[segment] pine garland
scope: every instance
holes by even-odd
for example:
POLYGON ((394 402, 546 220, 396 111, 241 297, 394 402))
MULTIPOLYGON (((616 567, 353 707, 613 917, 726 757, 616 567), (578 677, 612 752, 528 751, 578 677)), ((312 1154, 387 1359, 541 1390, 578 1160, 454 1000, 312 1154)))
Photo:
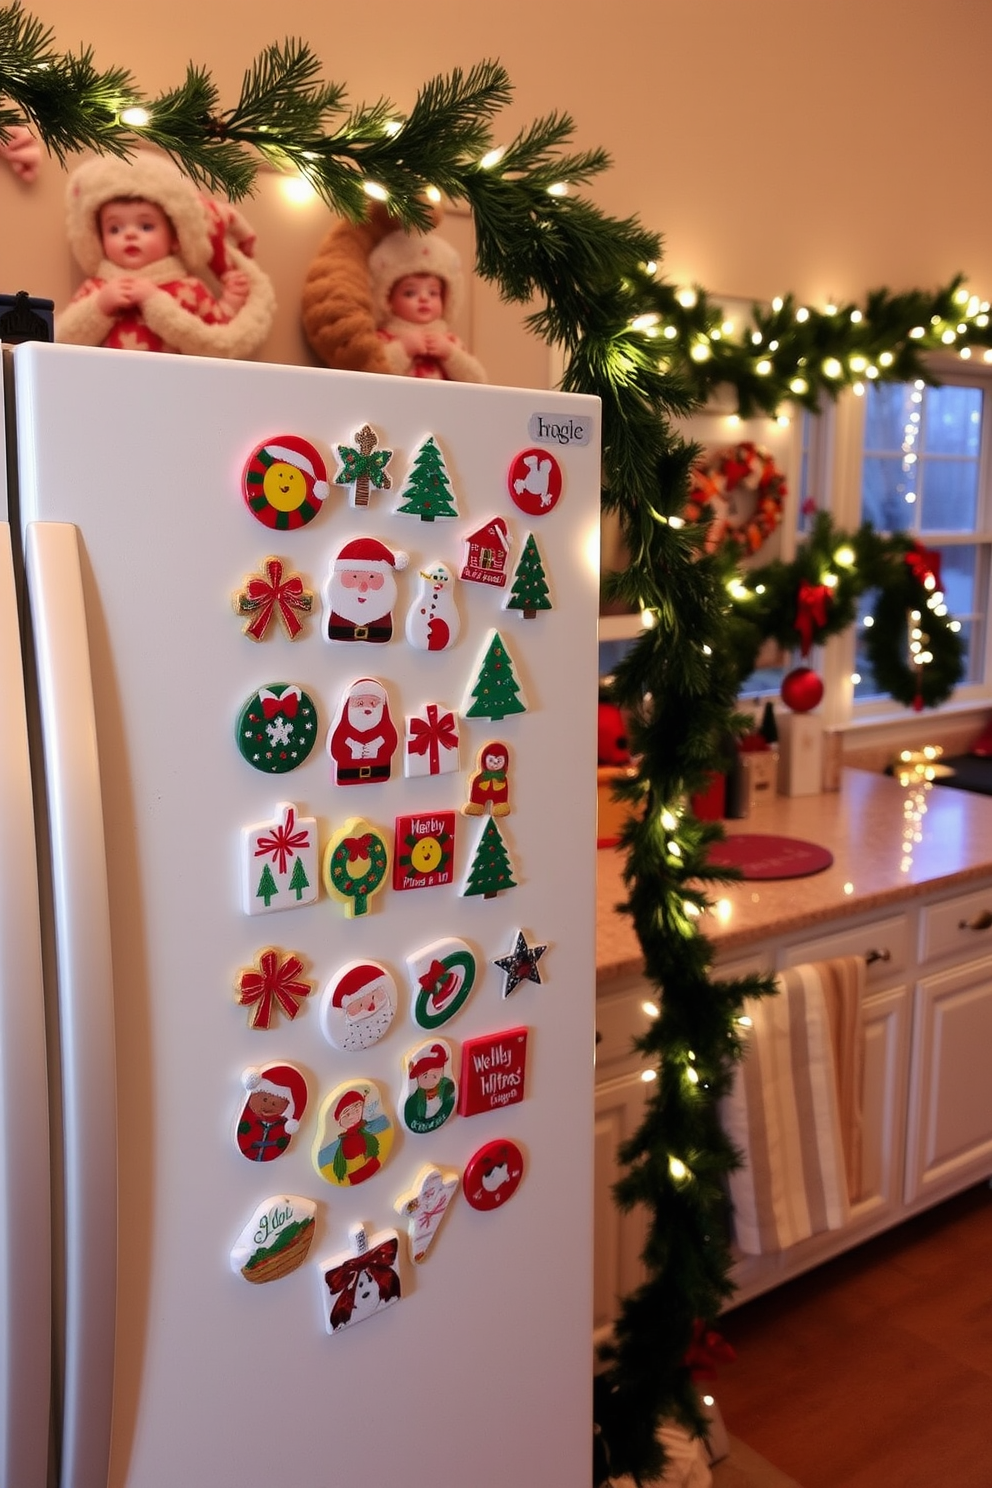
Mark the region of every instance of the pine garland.
POLYGON ((403 223, 424 225, 430 189, 471 205, 477 232, 477 269, 508 301, 540 303, 528 324, 569 356, 563 387, 602 398, 604 508, 617 514, 631 562, 607 587, 654 620, 617 674, 615 696, 634 718, 631 744, 642 762, 626 790, 641 808, 625 829, 627 903, 662 1010, 639 1045, 658 1070, 643 1123, 620 1155, 627 1169, 616 1190, 619 1203, 648 1210, 647 1281, 623 1302, 614 1339, 596 1383, 596 1417, 611 1470, 648 1483, 664 1465, 654 1431, 664 1416, 703 1428, 685 1356, 697 1323, 712 1324, 732 1289, 722 1181, 737 1160, 717 1120, 717 1101, 741 1052, 736 1023, 745 997, 771 990, 764 979, 713 980, 712 947, 696 926, 710 887, 734 876, 708 868, 705 851, 720 830, 685 813, 681 804, 720 759, 733 719, 739 672, 728 642, 731 618, 721 558, 701 552, 705 529, 681 519, 694 450, 672 432, 668 419, 690 412, 718 381, 734 383, 742 413, 773 410, 787 397, 814 408, 817 396, 860 375, 853 358, 864 356, 881 377, 926 376, 918 357, 957 323, 980 345, 988 324, 957 281, 936 296, 875 294, 866 311, 803 316, 790 299, 772 312, 755 311, 756 329, 738 342, 720 328, 720 314, 700 292, 677 291, 656 278, 659 240, 636 220, 608 218, 575 190, 609 165, 603 151, 566 154, 573 122, 561 113, 539 120, 500 150, 494 147, 491 126, 511 95, 506 73, 493 61, 428 82, 405 117, 384 100, 345 112, 344 89, 321 82, 318 58, 299 40, 269 47, 245 75, 238 103, 225 111, 207 70, 190 67, 182 86, 149 100, 124 69, 96 70, 90 51, 63 56, 41 24, 14 4, 0 9, 0 140, 26 122, 57 157, 85 147, 127 156, 143 137, 163 149, 198 183, 236 199, 251 191, 261 158, 300 170, 333 211, 359 220, 371 195, 386 199, 403 223), (826 371, 831 354, 845 362, 840 376, 826 371))

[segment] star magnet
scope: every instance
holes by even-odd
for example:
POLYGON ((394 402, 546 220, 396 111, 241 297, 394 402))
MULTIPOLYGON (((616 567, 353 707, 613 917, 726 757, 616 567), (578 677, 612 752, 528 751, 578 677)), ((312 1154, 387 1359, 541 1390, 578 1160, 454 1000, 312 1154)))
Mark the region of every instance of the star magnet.
POLYGON ((538 984, 542 982, 537 964, 548 948, 546 944, 529 946, 522 931, 518 931, 513 949, 510 954, 494 959, 493 964, 503 971, 505 979, 502 996, 506 999, 522 981, 528 980, 538 984))

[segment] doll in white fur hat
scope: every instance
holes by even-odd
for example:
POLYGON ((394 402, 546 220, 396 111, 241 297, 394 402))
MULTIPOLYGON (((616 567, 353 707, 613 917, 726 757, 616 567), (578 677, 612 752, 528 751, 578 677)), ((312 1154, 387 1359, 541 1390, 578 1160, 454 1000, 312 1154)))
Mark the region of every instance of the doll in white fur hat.
POLYGON ((371 251, 368 261, 374 313, 389 372, 399 375, 477 383, 486 382, 485 371, 448 326, 448 317, 456 317, 462 289, 462 273, 458 253, 435 231, 417 236, 398 231, 389 234, 371 251))
POLYGON ((56 340, 73 344, 227 357, 246 357, 259 348, 270 328, 276 304, 269 279, 252 261, 253 236, 237 211, 200 196, 190 182, 166 158, 143 152, 128 162, 105 156, 82 165, 70 178, 67 197, 67 228, 71 248, 88 277, 56 321, 56 340), (211 275, 220 292, 216 297, 203 278, 211 275))

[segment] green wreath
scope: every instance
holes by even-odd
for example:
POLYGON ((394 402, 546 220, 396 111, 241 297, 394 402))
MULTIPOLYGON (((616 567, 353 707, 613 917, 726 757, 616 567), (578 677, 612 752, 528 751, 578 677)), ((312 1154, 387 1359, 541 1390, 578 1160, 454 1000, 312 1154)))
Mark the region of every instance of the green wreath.
POLYGON ((918 711, 925 707, 936 707, 948 699, 964 672, 964 650, 960 632, 951 628, 954 622, 931 607, 934 591, 913 571, 912 560, 918 550, 914 546, 892 555, 885 580, 878 584, 878 597, 873 609, 873 624, 864 631, 865 651, 878 687, 897 701, 918 711))

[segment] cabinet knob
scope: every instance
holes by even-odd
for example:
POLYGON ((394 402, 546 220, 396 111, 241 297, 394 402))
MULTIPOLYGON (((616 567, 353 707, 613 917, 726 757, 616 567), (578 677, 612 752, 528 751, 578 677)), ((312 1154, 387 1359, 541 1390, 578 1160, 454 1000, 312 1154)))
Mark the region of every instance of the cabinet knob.
POLYGON ((982 931, 992 927, 992 911, 988 910, 984 910, 977 915, 971 920, 960 920, 958 927, 960 929, 967 929, 977 931, 982 931))
POLYGON ((891 958, 891 953, 888 948, 882 949, 872 948, 865 953, 864 958, 866 965, 871 965, 877 962, 888 962, 891 958))

